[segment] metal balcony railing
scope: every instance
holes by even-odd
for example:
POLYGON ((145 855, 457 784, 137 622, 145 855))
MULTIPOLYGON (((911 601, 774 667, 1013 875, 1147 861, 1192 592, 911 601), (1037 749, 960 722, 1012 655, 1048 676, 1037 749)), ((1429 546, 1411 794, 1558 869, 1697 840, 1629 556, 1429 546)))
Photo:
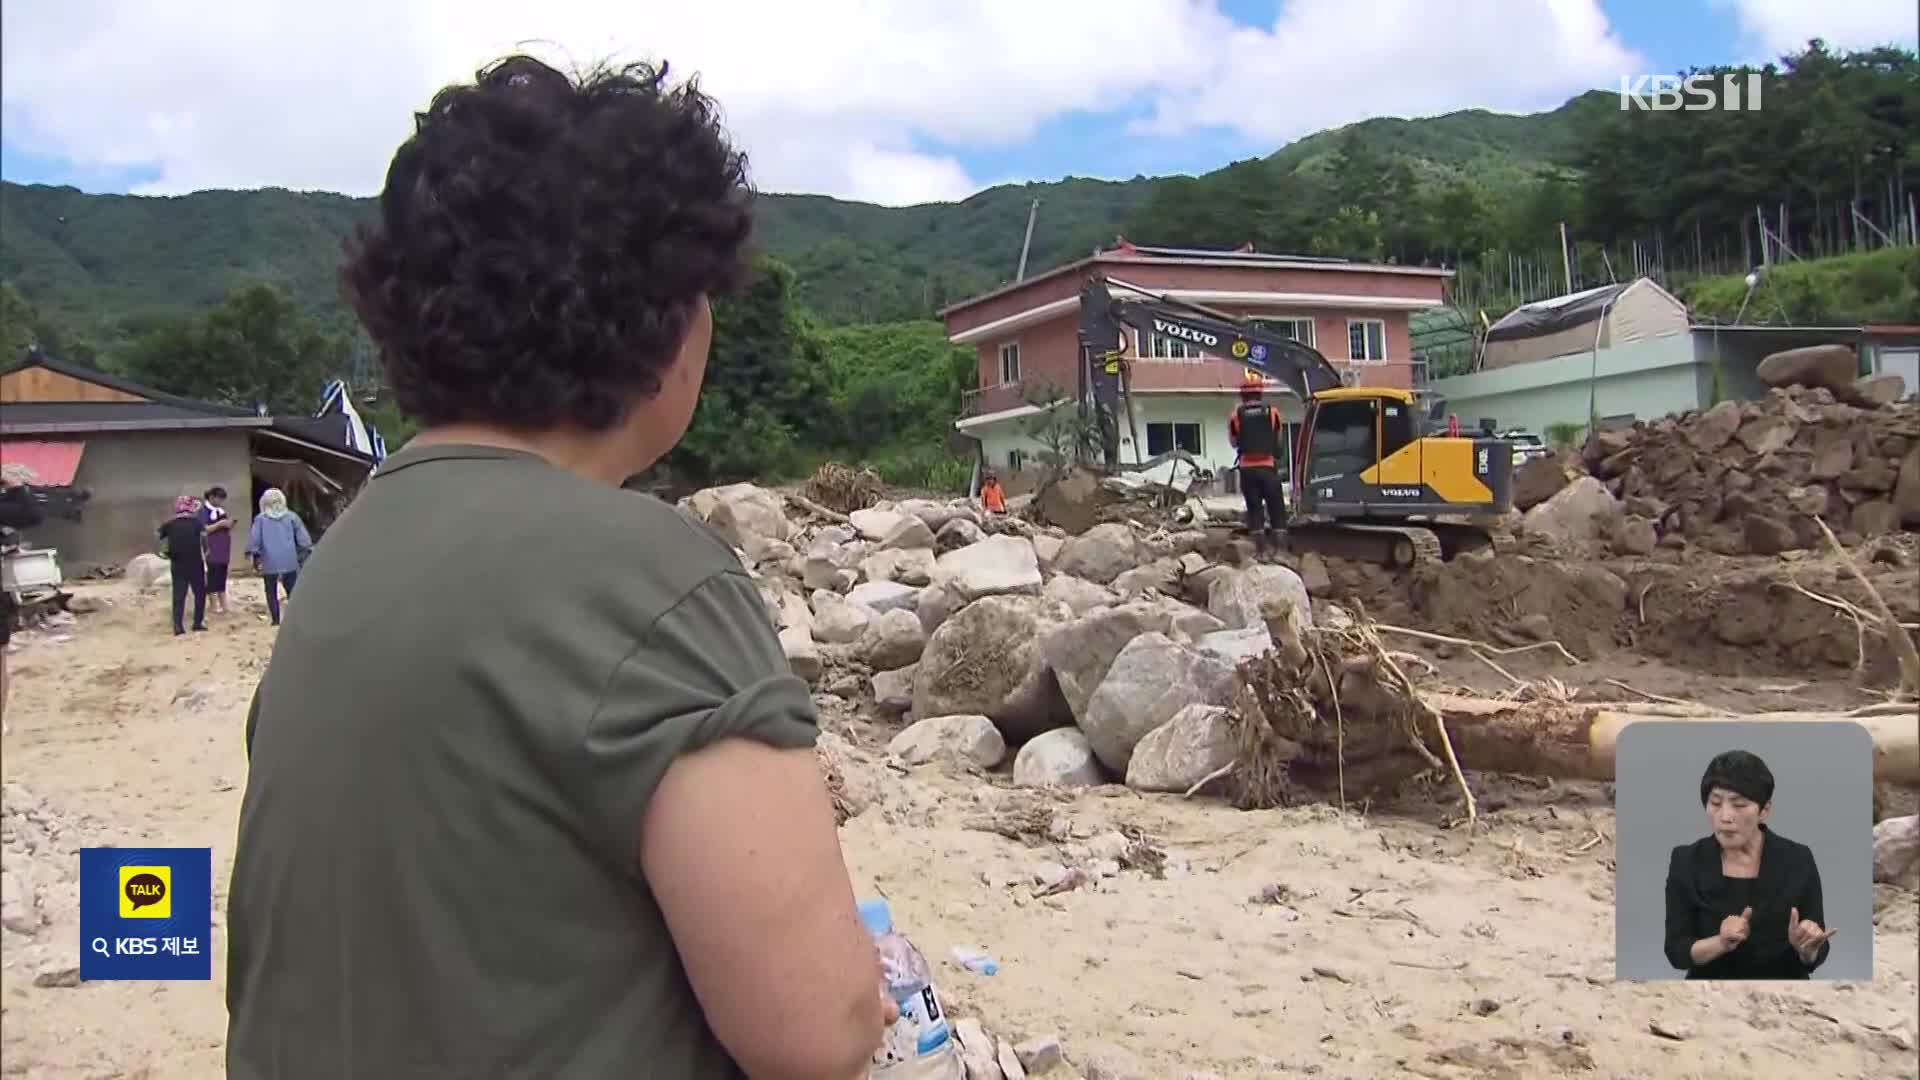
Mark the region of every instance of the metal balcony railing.
POLYGON ((1026 387, 1024 383, 1017 381, 965 391, 962 396, 961 418, 969 418, 1016 408, 1029 403, 1025 400, 1026 387))

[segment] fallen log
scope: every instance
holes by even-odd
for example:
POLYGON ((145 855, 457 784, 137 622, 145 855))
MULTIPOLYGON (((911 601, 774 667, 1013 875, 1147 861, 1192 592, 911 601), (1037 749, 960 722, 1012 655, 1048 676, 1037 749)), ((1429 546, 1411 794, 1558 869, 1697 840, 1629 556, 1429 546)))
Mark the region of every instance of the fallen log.
POLYGON ((1914 713, 1853 715, 1836 711, 1785 711, 1746 713, 1659 704, 1607 704, 1525 703, 1424 692, 1421 696, 1443 716, 1463 764, 1478 770, 1524 773, 1561 778, 1614 779, 1617 742, 1625 728, 1639 722, 1805 722, 1861 725, 1869 734, 1873 745, 1875 780, 1920 787, 1920 726, 1914 713))
MULTIPOLYGON (((1551 700, 1517 702, 1414 689, 1364 621, 1351 628, 1298 633, 1282 619, 1269 619, 1276 648, 1242 663, 1230 716, 1239 736, 1236 767, 1227 779, 1236 804, 1252 808, 1292 803, 1305 788, 1317 799, 1336 792, 1341 800, 1389 790, 1413 776, 1437 768, 1450 771, 1463 789, 1459 768, 1567 779, 1613 779, 1618 738, 1631 724, 1648 721, 1711 723, 1732 721, 1854 723, 1864 728, 1872 739, 1876 780, 1920 787, 1920 718, 1912 708, 1839 711, 1737 713, 1684 703, 1579 703, 1551 700)), ((1470 795, 1465 803, 1469 819, 1475 815, 1470 795)))

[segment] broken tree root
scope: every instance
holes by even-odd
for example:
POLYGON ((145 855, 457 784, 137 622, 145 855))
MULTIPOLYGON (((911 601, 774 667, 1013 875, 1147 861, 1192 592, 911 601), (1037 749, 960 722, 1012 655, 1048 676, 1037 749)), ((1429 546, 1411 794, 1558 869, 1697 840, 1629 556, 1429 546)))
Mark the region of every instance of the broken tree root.
POLYGON ((1469 820, 1477 820, 1477 809, 1440 713, 1421 699, 1415 685, 1364 617, 1345 627, 1301 631, 1289 606, 1265 614, 1275 650, 1242 663, 1232 712, 1239 740, 1231 791, 1236 806, 1262 808, 1292 803, 1299 788, 1333 789, 1344 807, 1350 779, 1369 792, 1384 790, 1431 768, 1450 771, 1464 798, 1469 820), (1429 738, 1438 746, 1446 761, 1426 745, 1429 738))
POLYGON ((1894 646, 1900 673, 1900 691, 1905 695, 1920 696, 1920 652, 1884 599, 1858 564, 1842 545, 1823 519, 1816 515, 1813 519, 1836 555, 1866 593, 1887 629, 1888 636, 1894 646))
POLYGON ((1497 647, 1485 642, 1385 624, 1375 624, 1374 629, 1380 633, 1387 633, 1466 648, 1475 652, 1497 656, 1513 655, 1541 649, 1554 649, 1570 664, 1578 665, 1583 662, 1558 641, 1543 641, 1521 646, 1497 647))

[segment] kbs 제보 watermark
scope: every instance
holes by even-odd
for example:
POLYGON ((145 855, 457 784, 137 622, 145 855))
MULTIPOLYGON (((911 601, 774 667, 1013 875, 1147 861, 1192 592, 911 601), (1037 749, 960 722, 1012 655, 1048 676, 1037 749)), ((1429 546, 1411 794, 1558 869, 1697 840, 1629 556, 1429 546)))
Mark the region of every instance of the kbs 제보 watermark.
POLYGON ((1620 76, 1620 111, 1697 111, 1723 109, 1729 111, 1758 111, 1763 107, 1762 75, 1758 72, 1713 74, 1620 76))

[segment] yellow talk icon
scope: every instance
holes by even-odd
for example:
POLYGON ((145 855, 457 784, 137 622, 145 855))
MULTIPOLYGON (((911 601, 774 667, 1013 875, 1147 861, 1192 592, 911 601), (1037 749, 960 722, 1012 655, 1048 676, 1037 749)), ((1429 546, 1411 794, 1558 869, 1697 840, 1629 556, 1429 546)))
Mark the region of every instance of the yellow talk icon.
POLYGON ((119 871, 119 916, 125 918, 171 919, 171 866, 120 866, 119 871))

